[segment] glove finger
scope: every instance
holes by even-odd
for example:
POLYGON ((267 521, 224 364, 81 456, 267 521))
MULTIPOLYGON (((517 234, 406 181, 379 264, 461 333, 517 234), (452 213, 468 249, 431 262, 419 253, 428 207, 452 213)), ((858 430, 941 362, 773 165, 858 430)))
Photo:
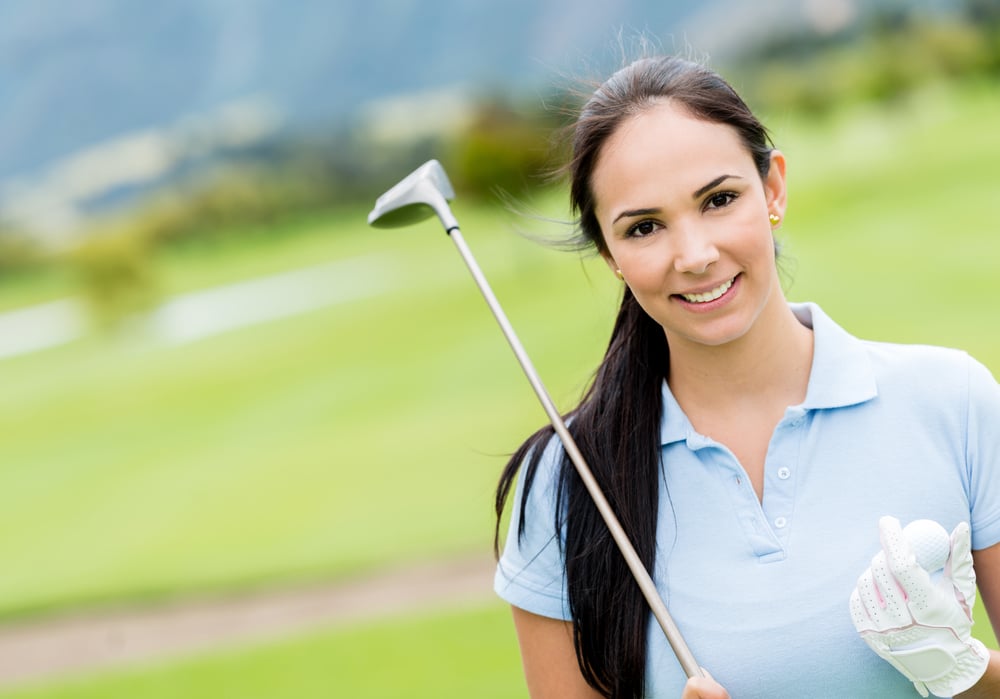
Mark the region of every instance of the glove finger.
POLYGON ((945 576, 951 580, 960 603, 965 607, 967 614, 974 605, 976 593, 976 578, 971 550, 971 533, 968 523, 962 522, 956 526, 951 535, 951 552, 945 566, 945 576))
POLYGON ((884 625, 880 628, 905 625, 913 621, 908 605, 908 595, 894 575, 887 560, 887 554, 883 551, 876 555, 873 559, 870 571, 872 582, 879 599, 879 611, 878 622, 884 625))
POLYGON ((858 588, 855 588, 850 595, 849 605, 852 621, 856 630, 860 633, 868 631, 876 631, 878 628, 870 615, 861 599, 861 594, 858 588))
POLYGON ((971 567, 971 532, 968 522, 960 522, 954 529, 950 536, 950 551, 949 558, 946 565, 951 565, 953 570, 956 566, 967 562, 971 567))
POLYGON ((856 588, 859 602, 868 616, 874 629, 880 631, 909 624, 913 620, 906 606, 905 596, 895 583, 885 564, 884 552, 879 552, 873 559, 871 566, 859 577, 856 588))
POLYGON ((884 600, 874 580, 871 568, 867 568, 858 579, 856 587, 852 594, 852 598, 870 622, 873 629, 878 630, 882 628, 881 622, 882 612, 884 608, 884 600))
POLYGON ((885 516, 879 519, 879 530, 880 540, 889 568, 893 574, 904 573, 917 564, 912 548, 903 533, 899 520, 894 517, 885 516))
POLYGON ((887 602, 907 605, 917 614, 926 607, 933 596, 929 574, 917 562, 916 557, 909 542, 905 536, 898 520, 892 517, 882 517, 879 522, 880 537, 885 555, 887 575, 896 584, 886 591, 887 602))

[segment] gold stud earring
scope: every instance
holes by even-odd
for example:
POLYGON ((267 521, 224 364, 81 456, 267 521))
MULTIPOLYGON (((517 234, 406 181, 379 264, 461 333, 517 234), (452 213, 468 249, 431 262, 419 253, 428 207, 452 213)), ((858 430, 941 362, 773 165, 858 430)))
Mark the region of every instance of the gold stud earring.
POLYGON ((769 216, 770 223, 774 226, 781 222, 781 217, 777 214, 771 213, 769 216))
POLYGON ((621 269, 620 268, 616 268, 614 272, 615 275, 619 280, 624 281, 624 276, 621 269))

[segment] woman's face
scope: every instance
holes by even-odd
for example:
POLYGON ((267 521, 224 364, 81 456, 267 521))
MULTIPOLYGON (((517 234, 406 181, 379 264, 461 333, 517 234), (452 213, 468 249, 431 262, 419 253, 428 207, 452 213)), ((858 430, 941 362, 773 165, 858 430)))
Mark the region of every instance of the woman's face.
POLYGON ((737 340, 749 331, 769 302, 783 301, 776 269, 770 214, 785 214, 784 157, 774 150, 768 177, 762 182, 749 151, 731 126, 697 119, 667 100, 627 119, 605 142, 592 173, 591 185, 596 204, 595 211, 606 246, 604 257, 613 270, 619 269, 641 307, 662 326, 672 346, 682 342, 716 346, 737 340))

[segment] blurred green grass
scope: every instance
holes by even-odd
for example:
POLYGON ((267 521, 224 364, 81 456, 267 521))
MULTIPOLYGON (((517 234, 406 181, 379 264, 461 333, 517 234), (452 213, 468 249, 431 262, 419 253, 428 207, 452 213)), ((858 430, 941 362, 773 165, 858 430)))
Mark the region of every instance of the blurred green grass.
POLYGON ((992 212, 1000 146, 1000 132, 992 126, 1000 100, 996 83, 958 91, 942 86, 932 87, 888 108, 861 107, 838 115, 832 122, 810 123, 794 115, 775 118, 776 137, 789 158, 790 204, 784 232, 795 269, 790 298, 818 300, 846 329, 866 338, 962 347, 1000 374, 1000 345, 996 328, 989 321, 996 317, 996 294, 1000 287, 996 267, 1000 254, 1000 229, 992 212))
MULTIPOLYGON (((141 336, 115 341, 99 337, 51 351, 0 363, 0 432, 0 503, 9 526, 0 531, 0 555, 9 567, 0 580, 0 615, 130 597, 173 595, 189 590, 273 582, 280 578, 327 577, 400 560, 489 548, 491 492, 503 454, 515 448, 516 437, 545 419, 448 238, 433 225, 403 231, 372 232, 359 209, 349 221, 337 219, 295 239, 308 260, 352 259, 360 249, 383 257, 388 292, 183 346, 167 346, 141 336)), ((506 232, 491 210, 471 210, 464 218, 483 262, 515 323, 534 329, 524 338, 562 403, 577 396, 600 349, 614 295, 579 273, 579 262, 506 232), (570 313, 574 298, 598 310, 590 314, 570 313), (558 292, 543 298, 529 278, 558 292)), ((258 269, 297 254, 263 248, 249 258, 258 269)), ((221 279, 232 271, 213 264, 221 279)))
POLYGON ((509 609, 499 604, 433 614, 417 614, 398 620, 309 635, 289 641, 183 659, 168 665, 137 668, 110 675, 81 677, 56 688, 25 688, 2 693, 6 699, 105 699, 109 697, 141 697, 145 699, 172 699, 293 697, 297 699, 340 697, 406 697, 410 699, 439 699, 443 697, 471 697, 497 699, 527 696, 509 609))
MULTIPOLYGON (((3 699, 106 699, 110 697, 142 697, 148 699, 184 697, 191 699, 236 697, 247 699, 353 697, 427 699, 450 697, 514 698, 528 696, 522 672, 518 647, 508 606, 498 603, 483 607, 417 614, 257 645, 219 651, 111 672, 90 674, 48 685, 30 686, 0 692, 3 699)), ((976 623, 986 623, 980 612, 976 623)))
MULTIPOLYGON (((98 337, 44 353, 0 362, 0 502, 7 524, 0 532, 0 614, 10 616, 67 606, 341 575, 401 561, 489 548, 492 487, 505 455, 545 418, 460 260, 435 222, 399 231, 373 231, 364 225, 367 206, 298 222, 290 233, 242 247, 179 251, 157 260, 157 277, 171 294, 334 259, 384 255, 389 292, 175 348, 138 337, 115 341, 98 337)), ((846 329, 867 338, 963 347, 1000 375, 1000 332, 994 323, 1000 238, 992 211, 1000 137, 994 126, 1000 95, 992 88, 931 89, 891 108, 853 110, 819 123, 794 114, 765 115, 789 160, 790 206, 782 231, 789 298, 818 301, 846 329)), ((513 225, 551 231, 552 227, 477 205, 455 202, 455 212, 472 247, 558 404, 568 407, 579 394, 603 348, 616 300, 615 284, 601 262, 546 249, 511 232, 513 225)), ((494 633, 511 634, 508 621, 471 631, 475 615, 426 620, 443 639, 422 643, 413 663, 434 661, 455 637, 488 647, 494 633)), ((277 658, 302 653, 319 683, 328 671, 330 650, 313 653, 296 643, 272 649, 277 658)), ((371 629, 372 654, 413 628, 404 621, 371 629)), ((381 678, 344 670, 342 682, 357 682, 356 696, 395 695, 364 689, 381 678)), ((56 696, 117 696, 114 673, 101 694, 52 693, 56 696)), ((504 676, 520 677, 515 649, 503 662, 504 676)), ((538 206, 553 217, 564 217, 557 200, 545 198, 538 206)), ((247 666, 272 667, 262 648, 247 666)), ((21 284, 18 299, 32 296, 21 284)))

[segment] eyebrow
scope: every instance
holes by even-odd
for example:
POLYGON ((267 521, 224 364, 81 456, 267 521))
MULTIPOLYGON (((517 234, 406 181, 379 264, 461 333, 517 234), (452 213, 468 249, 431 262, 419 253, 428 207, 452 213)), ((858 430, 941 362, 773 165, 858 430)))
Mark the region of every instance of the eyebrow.
POLYGON ((613 223, 617 222, 623 218, 636 217, 659 214, 662 210, 658 208, 641 208, 643 209, 627 210, 622 212, 614 219, 613 223))
POLYGON ((734 175, 724 174, 712 180, 697 190, 692 194, 692 198, 696 199, 728 179, 733 178, 738 179, 742 179, 739 175, 734 175))
MULTIPOLYGON (((737 175, 724 174, 714 179, 698 189, 692 195, 692 199, 697 199, 712 189, 716 187, 728 179, 744 179, 737 175)), ((613 222, 614 224, 623 218, 628 218, 659 214, 663 210, 655 208, 643 208, 623 211, 616 216, 613 222)))

